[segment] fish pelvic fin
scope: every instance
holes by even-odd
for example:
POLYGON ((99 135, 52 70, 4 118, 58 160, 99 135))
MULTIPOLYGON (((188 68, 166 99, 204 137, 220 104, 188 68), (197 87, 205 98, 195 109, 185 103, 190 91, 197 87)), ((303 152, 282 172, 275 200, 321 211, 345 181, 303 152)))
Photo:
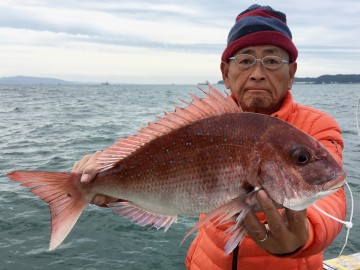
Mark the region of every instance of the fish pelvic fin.
POLYGON ((209 91, 206 91, 200 88, 200 89, 206 95, 202 99, 190 93, 192 100, 191 102, 180 100, 187 106, 183 107, 176 106, 174 112, 165 112, 164 116, 158 118, 158 120, 154 122, 150 122, 147 127, 142 127, 138 133, 121 139, 116 142, 101 153, 97 159, 97 162, 100 166, 100 171, 104 171, 113 167, 121 160, 125 158, 145 144, 157 138, 181 127, 205 118, 226 113, 230 113, 241 112, 242 110, 236 103, 231 96, 227 94, 224 97, 216 88, 209 84, 209 91))
POLYGON ((132 221, 141 226, 150 226, 154 227, 159 230, 159 229, 164 228, 165 233, 172 224, 177 222, 177 216, 172 216, 157 214, 150 212, 132 204, 131 202, 126 201, 122 202, 111 203, 107 205, 116 213, 120 215, 127 219, 132 221))
POLYGON ((90 203, 91 199, 88 195, 87 198, 76 183, 79 183, 80 175, 72 173, 54 172, 30 171, 16 171, 6 175, 14 181, 20 182, 22 186, 29 188, 31 192, 39 197, 49 205, 51 217, 51 238, 49 247, 49 251, 53 250, 62 243, 73 227, 84 209, 90 203))
POLYGON ((234 250, 236 246, 240 244, 244 237, 247 232, 246 228, 244 224, 243 220, 246 215, 252 208, 245 202, 244 198, 238 197, 208 213, 205 217, 199 220, 192 229, 187 232, 182 240, 181 244, 194 232, 198 229, 203 226, 207 227, 211 225, 218 226, 234 221, 234 219, 236 220, 235 224, 229 227, 224 233, 224 237, 228 238, 224 247, 225 254, 230 254, 234 250))

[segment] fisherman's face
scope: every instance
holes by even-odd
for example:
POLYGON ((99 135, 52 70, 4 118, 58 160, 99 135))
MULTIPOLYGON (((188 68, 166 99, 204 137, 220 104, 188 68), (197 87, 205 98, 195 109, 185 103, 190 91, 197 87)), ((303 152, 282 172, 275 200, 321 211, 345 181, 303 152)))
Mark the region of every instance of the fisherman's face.
MULTIPOLYGON (((296 62, 290 64, 284 63, 277 69, 268 69, 262 65, 260 61, 256 61, 254 65, 246 69, 240 67, 233 59, 228 62, 221 62, 221 68, 222 74, 225 85, 236 98, 244 111, 254 112, 266 114, 271 114, 277 111, 286 95, 287 91, 291 89, 297 66, 296 62)), ((254 56, 258 59, 268 56, 278 56, 289 62, 289 56, 286 51, 276 46, 265 45, 263 46, 252 46, 244 48, 238 51, 234 56, 241 54, 249 54, 254 56)))

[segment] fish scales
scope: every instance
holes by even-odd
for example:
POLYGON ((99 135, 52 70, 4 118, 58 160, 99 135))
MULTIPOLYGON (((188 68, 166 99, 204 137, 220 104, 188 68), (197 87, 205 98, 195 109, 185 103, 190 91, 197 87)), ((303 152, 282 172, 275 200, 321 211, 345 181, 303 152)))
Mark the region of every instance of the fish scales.
POLYGON ((131 201, 135 204, 147 210, 167 215, 168 214, 196 215, 207 212, 247 192, 243 187, 247 179, 256 175, 258 171, 258 156, 256 146, 262 133, 273 122, 267 121, 261 126, 257 124, 258 114, 232 113, 201 120, 178 129, 154 140, 117 164, 114 168, 102 173, 93 181, 92 186, 96 187, 98 182, 112 186, 105 191, 99 190, 95 192, 131 201), (246 129, 237 128, 246 125, 246 129))

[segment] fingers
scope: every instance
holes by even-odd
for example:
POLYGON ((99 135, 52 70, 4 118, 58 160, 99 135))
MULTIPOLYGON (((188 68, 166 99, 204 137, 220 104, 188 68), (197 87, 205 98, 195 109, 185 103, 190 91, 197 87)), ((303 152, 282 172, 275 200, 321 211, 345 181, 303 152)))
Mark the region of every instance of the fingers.
POLYGON ((290 209, 285 209, 286 219, 287 220, 289 229, 293 234, 297 236, 299 242, 301 242, 304 244, 307 242, 308 238, 309 230, 309 226, 307 218, 307 211, 306 209, 301 211, 295 211, 290 209))
POLYGON ((110 203, 113 203, 119 200, 116 198, 104 195, 96 195, 92 201, 91 203, 96 205, 99 206, 104 206, 110 203))
MULTIPOLYGON (((98 151, 93 154, 85 156, 75 163, 72 169, 72 172, 78 173, 82 174, 81 179, 80 181, 84 183, 88 183, 92 181, 95 177, 99 171, 99 167, 96 161, 98 157, 101 153, 101 151, 98 151)), ((96 195, 93 199, 91 203, 103 207, 110 203, 112 203, 118 201, 118 198, 116 198, 104 195, 96 195)))
POLYGON ((95 177, 98 172, 99 168, 99 167, 96 161, 98 156, 100 155, 101 151, 97 151, 97 152, 91 155, 87 155, 75 163, 72 169, 72 172, 78 173, 82 173, 81 179, 80 181, 84 183, 88 183, 92 181, 95 177))
POLYGON ((282 234, 287 232, 287 227, 273 202, 264 190, 259 190, 257 194, 257 197, 260 204, 266 217, 267 223, 272 234, 279 236, 282 234))
POLYGON ((300 227, 307 223, 307 220, 305 219, 307 215, 307 210, 305 209, 306 210, 297 211, 289 209, 286 209, 286 214, 288 223, 291 228, 295 230, 300 227))
MULTIPOLYGON (((81 178, 80 182, 81 181, 83 183, 88 183, 92 181, 95 177, 98 171, 97 168, 91 167, 87 167, 83 170, 81 178)), ((92 166, 91 164, 90 166, 92 166)))
POLYGON ((75 163, 72 169, 72 172, 82 172, 83 170, 84 165, 89 161, 94 154, 90 154, 92 155, 86 155, 80 159, 80 160, 75 163))
POLYGON ((266 225, 259 221, 255 213, 252 212, 248 213, 244 220, 249 235, 259 246, 273 254, 284 254, 292 252, 305 244, 308 238, 308 225, 306 213, 306 210, 300 211, 295 211, 287 209, 280 214, 275 204, 263 189, 257 192, 257 199, 261 207, 266 218, 266 225))
POLYGON ((244 222, 247 228, 248 232, 252 239, 258 242, 263 242, 266 237, 267 239, 267 229, 264 224, 259 221, 255 213, 251 211, 245 216, 244 221, 244 222))
MULTIPOLYGON (((272 200, 268 197, 267 193, 263 190, 259 190, 257 193, 257 199, 259 202, 266 217, 267 223, 266 225, 259 221, 255 213, 251 212, 245 217, 244 221, 248 230, 248 234, 250 235, 252 239, 259 243, 262 243, 266 241, 268 246, 269 241, 272 242, 271 238, 274 233, 277 236, 287 229, 283 222, 282 218, 279 214, 272 200)), ((266 244, 261 244, 263 247, 266 244)))

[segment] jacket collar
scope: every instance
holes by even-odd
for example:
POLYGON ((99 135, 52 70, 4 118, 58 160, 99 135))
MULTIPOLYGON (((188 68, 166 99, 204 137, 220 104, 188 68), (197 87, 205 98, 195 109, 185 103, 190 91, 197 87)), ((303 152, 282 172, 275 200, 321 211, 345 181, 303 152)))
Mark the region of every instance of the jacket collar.
POLYGON ((288 118, 293 109, 294 104, 292 95, 290 91, 288 91, 278 111, 272 114, 272 116, 277 117, 283 120, 287 121, 288 118))

